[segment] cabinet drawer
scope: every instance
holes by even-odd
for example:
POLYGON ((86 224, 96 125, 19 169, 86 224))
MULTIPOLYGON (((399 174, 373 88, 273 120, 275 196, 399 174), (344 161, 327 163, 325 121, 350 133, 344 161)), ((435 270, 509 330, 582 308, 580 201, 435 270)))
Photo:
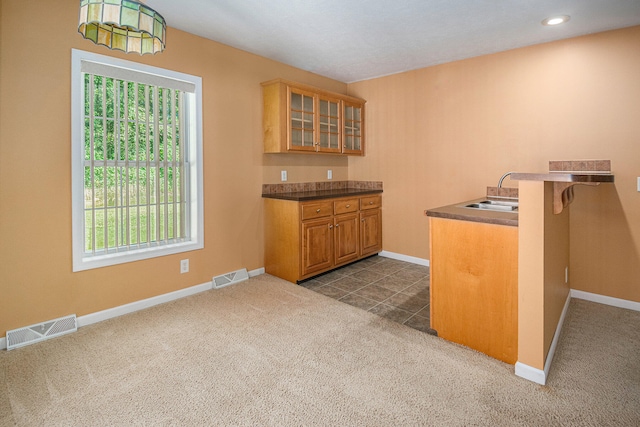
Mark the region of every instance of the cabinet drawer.
POLYGON ((334 202, 334 214, 336 215, 355 212, 359 209, 359 201, 356 197, 355 199, 351 199, 339 200, 334 202))
POLYGON ((329 201, 324 202, 302 204, 301 207, 302 212, 301 213, 302 220, 314 219, 333 215, 333 202, 329 201))
POLYGON ((381 196, 379 195, 374 195, 376 196, 372 196, 364 197, 360 198, 360 209, 362 210, 380 208, 381 206, 381 196))

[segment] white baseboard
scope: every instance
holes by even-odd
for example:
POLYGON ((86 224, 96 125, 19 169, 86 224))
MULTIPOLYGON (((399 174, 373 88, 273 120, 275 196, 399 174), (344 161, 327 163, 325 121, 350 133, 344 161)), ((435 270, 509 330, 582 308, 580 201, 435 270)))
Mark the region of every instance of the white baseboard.
POLYGON ((385 251, 381 251, 378 255, 389 258, 408 262, 416 264, 425 266, 429 267, 429 260, 401 254, 385 251))
POLYGON ((640 302, 638 302, 616 298, 588 292, 577 290, 572 289, 570 293, 571 297, 612 306, 631 310, 636 311, 640 311, 640 302))
POLYGON ((212 283, 208 282, 203 284, 198 285, 172 292, 142 300, 137 301, 120 306, 78 317, 77 320, 78 327, 81 327, 135 312, 161 304, 179 299, 212 289, 212 283))
MULTIPOLYGON (((95 323, 148 308, 157 305, 172 301, 213 289, 212 281, 202 284, 150 298, 134 302, 95 313, 83 316, 77 318, 78 327, 89 325, 95 323)), ((248 272, 249 277, 253 277, 264 273, 264 267, 248 272)))
MULTIPOLYGON (((82 316, 77 317, 76 322, 78 328, 86 326, 103 321, 148 308, 164 303, 182 298, 212 289, 212 282, 202 284, 146 299, 137 301, 120 306, 82 316)), ((0 350, 6 349, 6 338, 0 338, 0 350)))
MULTIPOLYGON (((198 285, 142 300, 94 313, 78 317, 76 319, 78 327, 82 327, 110 319, 172 301, 213 289, 212 281, 198 285)), ((265 273, 265 268, 259 268, 248 272, 250 278, 265 273)), ((6 336, 0 339, 0 350, 6 349, 6 336)))
POLYGON ((546 381, 546 375, 544 371, 530 366, 520 362, 516 362, 515 367, 515 374, 520 377, 538 384, 545 385, 546 381))
POLYGON ((519 362, 516 363, 515 370, 516 375, 542 385, 546 385, 546 380, 548 376, 560 335, 562 329, 572 296, 570 292, 567 296, 553 339, 544 364, 544 370, 537 369, 519 362))
POLYGON ((248 272, 249 277, 252 277, 260 275, 265 273, 265 268, 263 267, 248 272))

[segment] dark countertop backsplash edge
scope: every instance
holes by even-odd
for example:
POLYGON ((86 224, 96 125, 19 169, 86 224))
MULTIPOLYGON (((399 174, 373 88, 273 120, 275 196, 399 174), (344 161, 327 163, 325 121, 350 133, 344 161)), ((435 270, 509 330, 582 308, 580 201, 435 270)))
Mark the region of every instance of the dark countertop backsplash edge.
POLYGON ((281 183, 279 184, 263 184, 262 189, 262 197, 271 198, 302 201, 335 197, 345 197, 355 195, 375 194, 382 193, 383 189, 382 181, 328 181, 326 182, 281 183))

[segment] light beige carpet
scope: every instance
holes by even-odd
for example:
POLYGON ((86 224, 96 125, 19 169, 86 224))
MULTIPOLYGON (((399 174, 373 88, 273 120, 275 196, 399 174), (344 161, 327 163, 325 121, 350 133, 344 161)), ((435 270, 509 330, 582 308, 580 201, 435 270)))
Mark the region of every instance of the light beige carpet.
POLYGON ((428 425, 546 426, 550 425, 637 426, 640 420, 640 313, 574 300, 570 308, 547 386, 540 386, 515 376, 512 366, 267 275, 80 329, 76 333, 0 354, 0 426, 257 425, 411 426, 428 425))

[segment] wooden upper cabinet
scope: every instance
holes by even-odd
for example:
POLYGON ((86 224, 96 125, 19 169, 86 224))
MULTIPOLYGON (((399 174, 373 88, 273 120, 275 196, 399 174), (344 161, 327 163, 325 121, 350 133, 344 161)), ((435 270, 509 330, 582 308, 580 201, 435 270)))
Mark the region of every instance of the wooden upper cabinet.
POLYGON ((362 154, 364 151, 364 138, 363 134, 364 124, 364 105, 361 103, 350 102, 344 101, 343 104, 343 130, 342 134, 343 142, 343 152, 347 154, 362 154))
POLYGON ((264 141, 264 152, 269 153, 319 153, 364 155, 364 100, 326 91, 312 87, 279 79, 262 83, 264 108, 263 115, 264 141))
POLYGON ((318 119, 318 152, 341 153, 341 140, 340 124, 342 119, 341 108, 341 100, 338 98, 318 95, 319 110, 318 119))
POLYGON ((287 106, 288 120, 289 125, 288 129, 287 148, 290 151, 294 150, 299 151, 316 151, 317 147, 317 108, 316 95, 312 92, 306 91, 299 89, 288 87, 288 102, 287 106))

